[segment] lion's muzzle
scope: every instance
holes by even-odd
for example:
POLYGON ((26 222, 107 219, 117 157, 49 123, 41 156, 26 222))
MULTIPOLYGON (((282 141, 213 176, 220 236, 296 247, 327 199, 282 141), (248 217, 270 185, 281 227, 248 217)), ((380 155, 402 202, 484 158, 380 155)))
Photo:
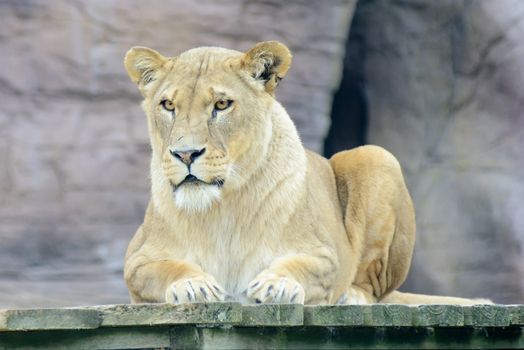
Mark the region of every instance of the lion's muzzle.
POLYGON ((169 150, 170 153, 177 159, 188 166, 190 166, 196 159, 204 154, 206 150, 205 146, 199 150, 194 150, 196 149, 190 150, 169 150))

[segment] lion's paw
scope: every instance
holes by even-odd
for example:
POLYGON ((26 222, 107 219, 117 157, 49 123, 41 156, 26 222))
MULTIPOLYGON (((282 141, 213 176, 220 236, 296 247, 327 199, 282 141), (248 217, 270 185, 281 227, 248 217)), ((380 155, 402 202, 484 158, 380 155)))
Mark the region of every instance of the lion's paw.
POLYGON ((199 277, 195 278, 183 279, 169 285, 165 293, 165 301, 168 303, 180 304, 184 303, 201 302, 210 302, 225 301, 228 297, 228 293, 212 279, 207 279, 203 277, 199 277))
POLYGON ((266 274, 262 273, 253 280, 248 286, 246 293, 247 298, 251 301, 257 303, 277 303, 284 304, 288 303, 303 304, 305 299, 305 291, 301 284, 291 278, 285 277, 281 277, 271 274, 266 274))

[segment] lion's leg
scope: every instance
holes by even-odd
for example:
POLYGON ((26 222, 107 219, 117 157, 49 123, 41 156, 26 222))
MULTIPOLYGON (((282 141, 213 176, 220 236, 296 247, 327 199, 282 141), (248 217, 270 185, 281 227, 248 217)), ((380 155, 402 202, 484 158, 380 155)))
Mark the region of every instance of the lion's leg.
POLYGON ((281 259, 276 260, 270 267, 260 272, 249 284, 246 293, 248 300, 258 303, 287 303, 324 304, 328 302, 330 288, 335 275, 335 263, 334 258, 327 249, 321 248, 311 255, 301 254, 291 255, 281 259))
POLYGON ((354 279, 348 282, 348 294, 351 294, 352 288, 357 287, 359 291, 365 291, 365 300, 371 300, 370 296, 377 300, 399 287, 406 277, 409 269, 414 244, 415 232, 414 210, 397 160, 388 152, 378 146, 364 146, 352 150, 338 153, 332 157, 330 161, 335 173, 339 198, 344 214, 344 221, 349 241, 358 243, 360 252, 358 261, 353 260, 356 265, 354 279))
POLYGON ((184 261, 168 260, 163 261, 152 261, 136 266, 126 266, 125 277, 130 293, 131 298, 133 303, 152 302, 162 302, 177 303, 215 301, 224 301, 228 294, 221 288, 212 276, 204 272, 197 266, 184 261))
POLYGON ((204 271, 198 266, 187 261, 170 259, 161 259, 155 260, 151 258, 147 248, 147 241, 145 240, 144 229, 140 227, 128 248, 124 270, 124 277, 133 303, 154 302, 165 302, 178 303, 212 301, 224 301, 228 294, 218 285, 214 277, 204 271))

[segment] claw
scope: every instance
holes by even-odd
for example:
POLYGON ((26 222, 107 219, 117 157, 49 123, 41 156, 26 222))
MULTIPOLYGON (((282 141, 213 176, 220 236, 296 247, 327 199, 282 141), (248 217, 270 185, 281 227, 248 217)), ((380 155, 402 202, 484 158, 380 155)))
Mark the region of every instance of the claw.
POLYGON ((196 299, 195 290, 194 292, 193 286, 191 282, 192 281, 187 281, 188 288, 187 291, 188 300, 191 301, 195 301, 196 299))
POLYGON ((224 300, 226 293, 222 288, 211 281, 201 278, 196 278, 192 279, 187 279, 175 282, 170 285, 170 289, 166 291, 166 302, 172 302, 176 304, 185 303, 220 301, 224 300), (167 294, 168 291, 171 294, 167 294))
POLYGON ((348 300, 348 294, 346 293, 344 293, 338 300, 336 303, 337 304, 346 304, 348 300))
POLYGON ((170 290, 171 294, 173 298, 173 302, 176 303, 178 303, 178 297, 176 287, 173 285, 171 285, 170 290))
POLYGON ((273 285, 270 285, 267 290, 266 295, 266 297, 269 297, 271 293, 271 292, 274 288, 273 285))
POLYGON ((285 289, 283 288, 281 288, 279 292, 275 297, 274 299, 279 302, 280 302, 284 299, 285 289))
POLYGON ((210 300, 208 298, 208 296, 206 290, 202 287, 200 287, 200 291, 206 301, 210 300))
POLYGON ((261 274, 261 276, 257 277, 256 281, 252 281, 248 288, 243 293, 248 299, 255 303, 303 303, 303 297, 304 291, 302 286, 292 278, 282 277, 272 274, 261 274), (252 287, 257 286, 257 289, 252 287))
POLYGON ((297 292, 291 297, 290 302, 291 304, 294 303, 295 300, 298 295, 298 292, 297 292))

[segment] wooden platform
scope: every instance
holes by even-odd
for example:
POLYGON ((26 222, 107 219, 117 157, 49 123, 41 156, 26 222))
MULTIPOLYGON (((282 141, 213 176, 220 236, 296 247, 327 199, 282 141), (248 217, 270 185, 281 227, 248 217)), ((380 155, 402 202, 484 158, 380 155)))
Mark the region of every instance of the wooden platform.
POLYGON ((412 306, 385 304, 358 306, 353 305, 319 306, 283 305, 243 305, 236 303, 208 303, 179 305, 161 304, 113 305, 76 308, 0 310, 0 349, 149 349, 153 348, 180 349, 243 349, 247 348, 310 349, 418 349, 422 348, 439 349, 507 349, 524 348, 524 305, 483 305, 468 307, 445 305, 430 305, 412 306))

